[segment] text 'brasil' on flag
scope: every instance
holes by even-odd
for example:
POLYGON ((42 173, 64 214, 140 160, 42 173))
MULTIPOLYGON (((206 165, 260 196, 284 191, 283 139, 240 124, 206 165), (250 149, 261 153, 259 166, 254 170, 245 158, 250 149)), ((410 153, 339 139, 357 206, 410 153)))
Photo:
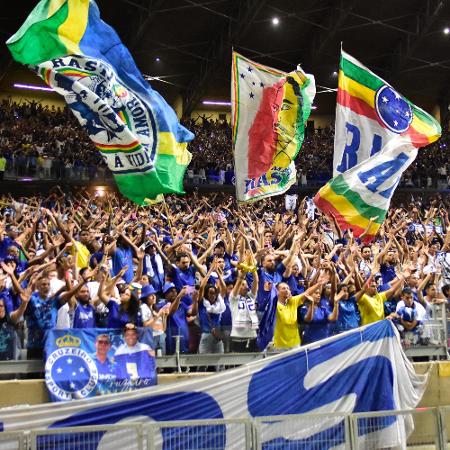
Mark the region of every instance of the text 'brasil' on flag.
POLYGON ((296 181, 296 174, 294 160, 303 142, 305 124, 311 112, 311 106, 315 93, 315 79, 299 70, 287 73, 256 63, 233 51, 232 72, 232 122, 237 198, 241 203, 283 193, 296 181))
POLYGON ((31 67, 47 84, 64 97, 67 103, 98 149, 112 172, 121 192, 136 203, 145 204, 147 198, 153 198, 162 193, 182 193, 184 172, 190 160, 190 153, 186 150, 187 143, 195 136, 179 123, 175 113, 160 95, 150 87, 137 68, 128 50, 124 47, 115 31, 100 19, 98 7, 93 0, 41 0, 18 31, 6 42, 14 59, 31 67))
POLYGON ((393 194, 402 174, 415 159, 419 148, 435 141, 440 137, 441 131, 440 125, 433 117, 404 98, 387 83, 368 69, 353 57, 342 51, 339 70, 334 149, 334 178, 318 191, 314 200, 317 206, 324 212, 334 216, 342 230, 352 229, 356 237, 364 234, 366 240, 372 239, 383 222, 393 194))

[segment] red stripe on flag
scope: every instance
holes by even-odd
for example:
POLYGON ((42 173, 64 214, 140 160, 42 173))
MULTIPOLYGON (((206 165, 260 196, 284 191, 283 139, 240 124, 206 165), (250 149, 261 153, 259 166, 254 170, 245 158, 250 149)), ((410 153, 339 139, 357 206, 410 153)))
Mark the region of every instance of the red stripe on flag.
MULTIPOLYGON (((352 229, 355 237, 358 237, 364 233, 365 229, 356 225, 348 223, 338 210, 329 202, 322 197, 317 193, 313 200, 317 207, 318 207, 325 213, 334 216, 341 230, 344 231, 348 229, 352 229)), ((363 241, 371 241, 374 237, 371 235, 366 235, 363 241)))
POLYGON ((276 153, 278 135, 275 130, 275 125, 278 120, 278 116, 283 98, 283 85, 285 80, 280 80, 279 82, 269 87, 264 88, 263 91, 260 104, 253 123, 248 132, 248 178, 257 178, 269 170, 272 165, 274 156, 276 153))
POLYGON ((413 146, 417 148, 423 147, 429 144, 430 142, 427 136, 422 133, 418 132, 416 129, 411 126, 404 134, 409 136, 411 140, 413 146))
POLYGON ((377 121, 380 125, 384 126, 380 120, 379 120, 375 110, 362 100, 356 97, 352 96, 349 92, 342 89, 338 89, 337 102, 341 105, 350 109, 356 113, 377 121))

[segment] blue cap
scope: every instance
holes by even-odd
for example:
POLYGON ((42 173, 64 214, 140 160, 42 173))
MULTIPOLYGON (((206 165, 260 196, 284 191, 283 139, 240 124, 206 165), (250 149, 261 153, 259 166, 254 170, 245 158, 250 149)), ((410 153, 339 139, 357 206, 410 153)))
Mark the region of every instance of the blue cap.
POLYGON ((164 285, 162 290, 163 294, 166 294, 170 289, 175 288, 176 290, 176 286, 171 282, 166 282, 164 285))
POLYGON ((146 298, 148 296, 157 293, 151 284, 148 284, 143 286, 141 292, 140 299, 146 298))

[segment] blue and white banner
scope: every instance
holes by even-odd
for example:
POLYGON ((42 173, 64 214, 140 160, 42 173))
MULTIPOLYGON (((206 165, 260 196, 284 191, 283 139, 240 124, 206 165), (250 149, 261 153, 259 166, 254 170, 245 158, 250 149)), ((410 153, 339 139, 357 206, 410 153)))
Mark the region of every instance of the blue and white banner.
POLYGON ((153 343, 151 330, 146 327, 140 330, 134 329, 124 331, 116 329, 76 329, 52 330, 47 334, 45 349, 46 358, 45 369, 45 381, 52 401, 65 401, 75 399, 80 399, 105 394, 129 391, 135 389, 145 388, 156 384, 156 367, 154 355, 152 348, 153 343))
MULTIPOLYGON (((415 374, 413 367, 403 353, 397 331, 390 321, 385 320, 332 338, 208 377, 181 382, 174 385, 162 385, 142 390, 69 402, 0 410, 0 427, 5 431, 45 427, 50 429, 97 424, 113 424, 126 421, 150 422, 176 420, 255 417, 304 413, 308 414, 334 412, 344 413, 389 410, 415 409, 426 386, 427 376, 415 374)), ((309 448, 308 443, 323 442, 323 449, 329 448, 329 441, 336 449, 344 441, 343 422, 324 418, 311 424, 311 428, 293 429, 282 431, 275 424, 265 426, 262 441, 263 448, 282 448, 288 444, 306 443, 302 448, 309 448), (329 440, 317 440, 326 433, 329 440)), ((232 448, 236 440, 232 430, 224 425, 211 425, 211 431, 204 427, 194 436, 182 427, 164 431, 160 437, 160 448, 168 448, 176 435, 177 448, 232 448), (189 441, 195 437, 195 446, 189 441), (210 442, 214 435, 215 443, 210 442)), ((373 448, 395 447, 404 441, 411 429, 407 421, 397 415, 376 424, 379 432, 368 437, 379 440, 379 447, 372 439, 373 448)), ((101 448, 122 449, 125 441, 114 431, 114 441, 109 440, 108 433, 93 433, 90 437, 90 448, 101 448)), ((359 433, 363 438, 371 432, 369 427, 374 425, 373 421, 361 424, 359 433)))

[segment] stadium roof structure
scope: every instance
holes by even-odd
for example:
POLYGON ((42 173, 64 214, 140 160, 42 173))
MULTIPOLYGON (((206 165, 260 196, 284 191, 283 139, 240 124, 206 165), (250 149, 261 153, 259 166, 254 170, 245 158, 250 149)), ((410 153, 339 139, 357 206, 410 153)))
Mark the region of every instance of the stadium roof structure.
MULTIPOLYGON (((103 19, 115 28, 133 55, 138 66, 147 77, 154 88, 169 96, 182 94, 185 112, 189 113, 201 104, 202 100, 229 100, 231 53, 232 48, 255 61, 288 71, 300 64, 305 71, 315 75, 320 92, 336 88, 340 46, 385 79, 406 96, 425 108, 430 108, 438 103, 447 110, 450 96, 450 0, 380 0, 374 1, 348 0, 97 0, 103 19)), ((23 22, 36 3, 30 0, 22 0, 11 5, 0 21, 0 31, 6 40, 23 22)), ((335 103, 334 90, 317 95, 318 110, 323 113, 333 113, 335 103)), ((14 66, 3 44, 0 76, 14 66)))

